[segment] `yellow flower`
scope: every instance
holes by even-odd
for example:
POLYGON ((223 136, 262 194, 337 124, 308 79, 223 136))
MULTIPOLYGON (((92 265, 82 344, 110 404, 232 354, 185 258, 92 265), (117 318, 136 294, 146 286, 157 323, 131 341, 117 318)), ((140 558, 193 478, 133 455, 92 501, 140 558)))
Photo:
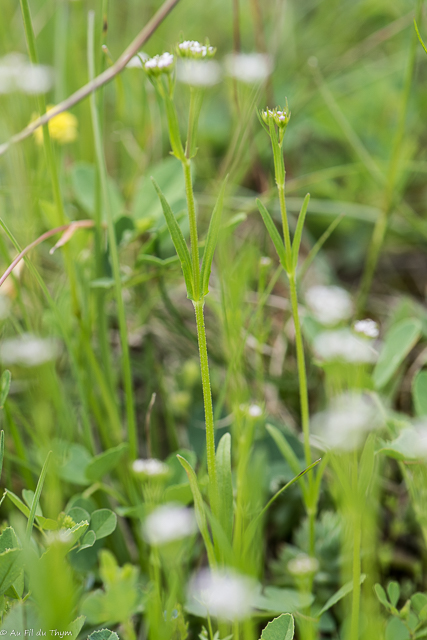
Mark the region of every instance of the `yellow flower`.
MULTIPOLYGON (((77 137, 77 130, 78 122, 76 117, 68 111, 64 111, 51 119, 48 124, 48 128, 51 138, 58 141, 59 144, 65 144, 73 142, 77 137)), ((43 136, 42 127, 39 127, 34 133, 34 135, 38 144, 43 144, 43 136)), ((54 105, 48 105, 47 112, 51 111, 54 107, 54 105)), ((33 115, 32 122, 36 119, 38 115, 33 115)))

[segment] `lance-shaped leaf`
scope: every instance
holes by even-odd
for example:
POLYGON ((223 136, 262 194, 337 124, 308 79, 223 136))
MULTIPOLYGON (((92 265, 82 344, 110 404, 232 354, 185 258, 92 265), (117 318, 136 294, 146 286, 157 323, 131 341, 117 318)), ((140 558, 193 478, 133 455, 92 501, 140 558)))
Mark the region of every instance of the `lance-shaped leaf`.
POLYGON ((1 376, 0 381, 0 409, 2 409, 5 403, 9 392, 11 380, 11 375, 10 371, 6 369, 1 376))
POLYGON ((190 254, 185 239, 173 213, 172 210, 154 178, 151 178, 160 200, 168 228, 174 245, 181 263, 183 273, 186 285, 188 297, 193 300, 193 275, 190 254))
POLYGON ((343 212, 333 220, 326 230, 319 239, 314 245, 310 251, 303 264, 300 270, 299 277, 298 275, 299 281, 303 279, 309 267, 325 243, 345 216, 343 212))
POLYGON ((257 199, 257 205, 262 216, 266 227, 272 241, 275 247, 281 263, 284 269, 289 272, 287 265, 287 258, 284 244, 282 239, 268 211, 259 199, 257 199))
POLYGON ((297 266, 298 260, 299 250, 301 242, 302 233, 306 215, 308 205, 310 198, 310 194, 307 194, 304 199, 300 212, 294 237, 292 245, 292 267, 294 271, 297 266))
POLYGON ((281 146, 279 144, 273 118, 269 117, 269 129, 272 146, 274 160, 276 184, 281 188, 284 188, 285 178, 285 169, 283 155, 281 146))
POLYGON ((46 475, 49 462, 50 456, 52 452, 49 451, 43 466, 38 482, 34 496, 28 519, 26 531, 26 539, 29 540, 30 539, 35 517, 36 515, 36 510, 38 505, 44 482, 46 475))
POLYGON ((209 563, 212 568, 215 568, 216 562, 211 537, 208 529, 204 503, 198 484, 196 475, 194 469, 186 459, 179 455, 177 457, 187 474, 193 496, 196 519, 200 532, 203 538, 208 556, 209 563))
POLYGON ((426 53, 427 53, 427 48, 422 38, 417 25, 416 21, 414 19, 414 24, 417 35, 421 45, 426 53))
POLYGON ((215 206, 211 218, 209 227, 202 261, 201 274, 202 294, 207 295, 209 291, 209 281, 214 252, 217 244, 223 206, 224 194, 228 176, 224 180, 215 206))
POLYGON ((188 158, 193 158, 197 152, 197 136, 199 117, 204 95, 203 89, 198 87, 191 87, 190 109, 188 133, 188 137, 185 152, 188 158))
POLYGON ((262 633, 260 640, 293 640, 294 636, 294 620, 292 615, 288 613, 289 614, 283 614, 268 623, 262 633))
POLYGON ((164 98, 166 109, 170 141, 173 153, 179 160, 184 161, 185 159, 185 155, 181 139, 178 122, 176 111, 173 101, 169 95, 165 94, 164 98))

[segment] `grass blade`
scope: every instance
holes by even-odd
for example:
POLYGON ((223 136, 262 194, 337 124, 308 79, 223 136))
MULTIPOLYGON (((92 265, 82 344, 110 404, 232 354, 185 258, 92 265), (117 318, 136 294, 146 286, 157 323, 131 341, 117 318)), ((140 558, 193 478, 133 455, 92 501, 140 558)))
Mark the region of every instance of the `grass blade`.
POLYGON ((49 451, 42 469, 36 489, 32 504, 30 511, 29 517, 26 530, 26 540, 29 541, 31 535, 35 517, 36 513, 36 509, 38 504, 43 486, 46 475, 49 462, 50 456, 52 452, 49 451))
POLYGON ((216 561, 212 542, 208 528, 205 510, 205 506, 198 484, 196 475, 194 470, 188 461, 180 455, 177 455, 178 460, 185 470, 189 480, 191 490, 193 495, 196 519, 200 532, 204 541, 208 557, 209 563, 212 569, 216 567, 216 561))
POLYGON ((220 523, 229 541, 232 539, 233 517, 233 491, 231 465, 231 436, 227 432, 221 439, 218 445, 216 454, 217 466, 218 485, 220 502, 220 512, 219 510, 220 523))
POLYGON ((308 269, 318 253, 324 244, 332 234, 337 227, 345 216, 344 213, 335 218, 312 248, 304 262, 298 275, 298 279, 299 281, 303 279, 308 269))
POLYGON ((188 298, 193 299, 193 275, 190 254, 183 235, 170 206, 167 201, 156 181, 151 177, 152 182, 156 190, 161 203, 164 214, 172 240, 180 260, 183 273, 187 289, 188 298))
POLYGON ((203 257, 201 271, 201 275, 202 295, 207 295, 209 291, 209 280, 213 258, 218 238, 223 207, 224 193, 228 178, 228 176, 226 176, 219 193, 218 198, 213 211, 208 231, 203 257))
MULTIPOLYGON (((266 428, 269 433, 275 442, 282 455, 290 467, 293 473, 297 476, 301 473, 301 465, 294 451, 285 438, 281 431, 271 424, 267 424, 266 428)), ((306 491, 306 485, 304 479, 300 477, 300 485, 304 495, 306 491)))
POLYGON ((309 192, 305 197, 301 208, 293 241, 292 246, 292 266, 295 271, 298 262, 298 258, 302 235, 307 209, 310 198, 309 192))
POLYGON ((1 430, 0 435, 0 480, 1 478, 2 470, 4 454, 4 432, 5 431, 1 430))
POLYGON ((418 39, 424 50, 427 54, 427 48, 422 38, 418 29, 417 23, 415 19, 414 20, 414 24, 418 39))
POLYGON ((265 225, 272 241, 275 247, 281 263, 284 269, 288 271, 286 264, 286 253, 284 243, 268 211, 259 199, 256 200, 257 204, 265 225))

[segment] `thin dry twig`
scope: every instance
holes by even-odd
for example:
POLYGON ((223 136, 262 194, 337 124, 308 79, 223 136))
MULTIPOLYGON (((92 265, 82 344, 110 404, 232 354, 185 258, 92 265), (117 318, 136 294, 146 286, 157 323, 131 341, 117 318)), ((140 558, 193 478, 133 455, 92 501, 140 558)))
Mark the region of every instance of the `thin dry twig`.
POLYGON ((20 132, 11 137, 7 142, 0 145, 0 156, 8 150, 11 145, 21 141, 32 135, 37 128, 48 123, 51 119, 67 109, 69 109, 98 89, 109 82, 124 69, 130 60, 146 42, 156 30, 161 23, 180 0, 166 0, 150 21, 145 26, 112 66, 107 69, 93 80, 82 87, 69 97, 57 105, 52 109, 35 120, 20 132))

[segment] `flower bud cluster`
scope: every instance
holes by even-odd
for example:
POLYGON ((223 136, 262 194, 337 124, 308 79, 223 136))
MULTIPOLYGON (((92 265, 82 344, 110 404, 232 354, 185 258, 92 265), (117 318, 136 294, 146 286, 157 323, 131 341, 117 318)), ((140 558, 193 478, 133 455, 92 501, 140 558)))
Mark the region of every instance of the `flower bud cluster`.
POLYGON ((267 108, 261 112, 261 118, 268 127, 271 118, 276 126, 280 129, 285 129, 289 122, 291 114, 286 103, 286 107, 282 109, 279 107, 272 109, 267 108))
POLYGON ((209 41, 206 41, 206 45, 203 45, 197 41, 191 41, 187 40, 182 42, 177 45, 177 55, 183 58, 199 59, 203 59, 212 58, 216 52, 216 48, 209 45, 209 41))
POLYGON ((152 77, 156 77, 162 74, 166 73, 168 74, 172 72, 174 64, 174 55, 167 52, 153 57, 144 62, 144 68, 147 74, 152 77))

